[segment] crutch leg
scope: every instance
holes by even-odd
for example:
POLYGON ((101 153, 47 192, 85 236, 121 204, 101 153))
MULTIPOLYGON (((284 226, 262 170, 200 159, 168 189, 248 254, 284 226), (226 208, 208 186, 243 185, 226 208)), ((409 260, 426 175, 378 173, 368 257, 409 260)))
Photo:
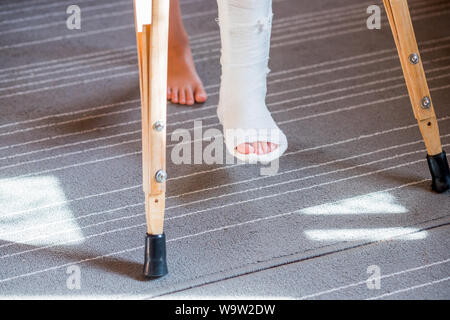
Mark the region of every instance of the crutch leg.
POLYGON ((167 75, 169 0, 134 0, 139 67, 140 80, 142 127, 143 188, 145 196, 145 205, 147 228, 145 247, 144 276, 151 278, 162 277, 168 273, 166 258, 166 244, 165 235, 163 231, 165 203, 165 183, 167 176, 165 171, 166 155, 166 135, 167 75))
POLYGON ((449 189, 450 185, 450 175, 449 166, 447 161, 446 154, 442 149, 440 138, 438 125, 435 113, 416 40, 408 6, 407 0, 383 0, 398 52, 410 98, 415 118, 416 118, 427 150, 427 159, 432 178, 432 189, 440 193, 449 189))

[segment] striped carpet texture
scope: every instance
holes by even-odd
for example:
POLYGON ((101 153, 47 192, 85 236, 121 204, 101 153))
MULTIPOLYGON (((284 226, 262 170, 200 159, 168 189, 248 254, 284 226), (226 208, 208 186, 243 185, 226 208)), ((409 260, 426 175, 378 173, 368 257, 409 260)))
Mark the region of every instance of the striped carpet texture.
MULTIPOLYGON (((201 298, 346 299, 450 299, 450 194, 431 193, 425 148, 413 115, 392 36, 383 8, 380 30, 366 28, 368 5, 382 6, 382 1, 338 0, 274 0, 274 19, 267 102, 275 120, 288 137, 289 148, 280 161, 275 175, 260 175, 261 166, 241 164, 176 164, 168 160, 166 231, 170 275, 157 281, 144 281, 142 274, 145 222, 141 174, 140 104, 132 0, 45 0, 25 1, 1 0, 0 5, 0 299, 29 298, 101 298, 176 299, 201 298), (81 8, 81 29, 68 30, 66 8, 74 3, 81 8), (367 281, 375 269, 381 275, 380 288, 372 288, 367 281)), ((220 75, 220 42, 216 3, 212 0, 180 0, 196 64, 210 97, 205 104, 189 107, 168 104, 167 159, 179 143, 171 137, 178 128, 188 130, 194 143, 209 144, 205 136, 194 137, 194 121, 201 121, 204 130, 220 128, 216 113, 220 75)), ((443 147, 450 151, 450 0, 409 0, 411 13, 438 117, 443 147)))

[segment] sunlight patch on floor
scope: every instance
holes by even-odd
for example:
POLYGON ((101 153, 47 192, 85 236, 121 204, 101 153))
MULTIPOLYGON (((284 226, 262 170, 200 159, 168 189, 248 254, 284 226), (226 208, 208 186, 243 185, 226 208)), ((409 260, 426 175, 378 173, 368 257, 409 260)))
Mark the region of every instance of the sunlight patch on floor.
POLYGON ((341 215, 364 214, 395 214, 406 213, 408 210, 403 206, 397 203, 394 196, 386 192, 378 192, 360 196, 354 197, 335 202, 302 209, 299 212, 303 214, 314 215, 341 215))
POLYGON ((305 234, 309 239, 317 241, 357 241, 361 240, 372 241, 377 241, 395 238, 395 240, 420 240, 427 237, 427 231, 420 231, 414 228, 393 227, 391 228, 372 228, 350 229, 335 229, 309 230, 305 231, 305 234))
POLYGON ((78 244, 83 242, 83 235, 78 225, 72 219, 73 215, 69 207, 64 205, 51 209, 29 210, 35 208, 40 208, 55 202, 63 202, 67 200, 58 179, 52 176, 44 176, 40 177, 30 177, 18 179, 0 179, 0 240, 11 242, 35 245, 45 245, 53 243, 56 241, 67 241, 77 239, 69 244, 78 244), (66 220, 62 223, 52 223, 59 220, 66 220), (45 235, 52 235, 48 237, 45 235))

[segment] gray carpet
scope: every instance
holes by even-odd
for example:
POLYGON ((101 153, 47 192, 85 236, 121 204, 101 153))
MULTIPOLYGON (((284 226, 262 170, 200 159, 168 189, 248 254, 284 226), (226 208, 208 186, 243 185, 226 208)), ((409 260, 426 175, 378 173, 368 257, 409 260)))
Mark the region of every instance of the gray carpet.
MULTIPOLYGON (((351 0, 273 0, 275 13, 267 104, 289 140, 289 149, 281 159, 277 175, 261 177, 258 165, 176 165, 168 161, 166 228, 170 275, 157 281, 145 281, 141 275, 145 223, 141 175, 139 90, 131 0, 23 1, 1 0, 0 9, 0 298, 193 298, 420 299, 450 299, 449 215, 450 195, 431 192, 425 151, 409 102, 394 44, 384 13, 381 30, 366 29, 366 8, 374 2, 351 0), (81 30, 67 30, 65 23, 67 5, 76 3, 82 8, 81 30), (369 289, 366 283, 372 265, 381 275, 380 289, 369 289), (74 276, 72 265, 80 267, 80 289, 68 289, 74 276)), ((193 129, 193 120, 202 120, 206 128, 220 128, 215 114, 219 76, 219 41, 215 0, 183 0, 182 8, 199 72, 211 96, 206 104, 190 108, 168 105, 168 155, 174 146, 169 134, 178 128, 193 129)), ((450 1, 437 0, 410 0, 410 6, 446 149, 450 151, 450 1)))

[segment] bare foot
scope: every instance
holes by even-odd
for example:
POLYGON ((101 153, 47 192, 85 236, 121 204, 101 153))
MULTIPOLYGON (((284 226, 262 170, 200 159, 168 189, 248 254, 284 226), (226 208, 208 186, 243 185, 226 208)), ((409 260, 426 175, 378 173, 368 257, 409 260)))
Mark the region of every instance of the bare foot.
POLYGON ((254 153, 258 155, 270 153, 278 148, 278 145, 273 143, 267 142, 255 142, 251 143, 245 143, 241 144, 236 147, 237 152, 238 152, 245 155, 254 153))
POLYGON ((193 105, 195 102, 202 103, 206 101, 207 95, 202 82, 197 73, 194 64, 187 34, 183 24, 179 2, 178 0, 172 0, 170 6, 169 35, 168 68, 168 81, 167 98, 173 103, 177 103, 185 105, 193 105))
POLYGON ((169 46, 168 65, 168 80, 167 97, 172 103, 176 103, 184 105, 192 105, 195 103, 202 103, 206 101, 207 95, 202 82, 197 74, 192 57, 190 48, 188 44, 185 46, 176 44, 175 46, 169 46))

